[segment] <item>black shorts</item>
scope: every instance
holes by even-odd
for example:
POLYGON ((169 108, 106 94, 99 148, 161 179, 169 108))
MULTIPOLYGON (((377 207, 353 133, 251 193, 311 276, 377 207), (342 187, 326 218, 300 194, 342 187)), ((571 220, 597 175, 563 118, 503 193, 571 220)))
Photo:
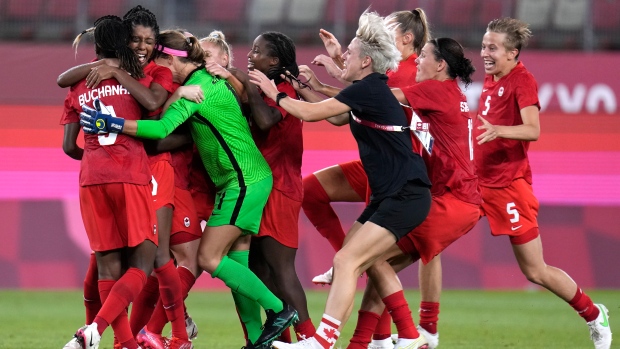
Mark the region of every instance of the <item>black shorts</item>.
POLYGON ((396 237, 397 241, 423 222, 430 210, 431 202, 431 198, 430 189, 426 186, 421 184, 417 181, 408 181, 398 192, 381 200, 372 200, 359 217, 357 221, 363 224, 368 221, 378 225, 388 230, 396 237))

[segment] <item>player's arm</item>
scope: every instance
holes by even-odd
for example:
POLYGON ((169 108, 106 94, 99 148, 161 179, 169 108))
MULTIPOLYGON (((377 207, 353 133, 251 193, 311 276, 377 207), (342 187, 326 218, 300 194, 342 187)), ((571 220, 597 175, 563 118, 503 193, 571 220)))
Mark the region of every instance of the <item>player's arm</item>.
POLYGON ((92 69, 86 78, 88 87, 96 88, 101 81, 112 78, 116 79, 122 86, 126 88, 135 99, 144 107, 149 111, 155 111, 165 103, 168 97, 168 91, 158 83, 151 83, 150 87, 146 87, 137 80, 129 75, 127 72, 119 68, 107 65, 102 65, 92 69))
MULTIPOLYGON (((310 122, 324 120, 337 115, 350 112, 351 108, 335 99, 331 98, 317 103, 310 103, 286 97, 279 100, 279 105, 288 112, 299 119, 310 122)), ((249 73, 251 82, 260 87, 264 94, 273 100, 277 100, 277 96, 279 92, 273 82, 266 77, 261 71, 254 70, 249 73)))
POLYGON ((83 156, 83 149, 77 145, 77 138, 79 134, 80 130, 80 124, 76 122, 72 123, 64 124, 63 146, 63 150, 65 154, 72 158, 76 160, 81 160, 83 156))
POLYGON ((477 136, 478 144, 486 143, 497 138, 501 138, 526 141, 534 141, 538 140, 540 133, 539 110, 537 106, 533 105, 521 109, 520 113, 523 124, 511 126, 499 125, 493 125, 481 116, 477 115, 482 124, 478 129, 483 131, 483 133, 477 136))
MULTIPOLYGON (((312 90, 308 88, 302 88, 297 82, 293 80, 293 86, 303 99, 305 101, 312 103, 317 103, 322 101, 326 99, 325 97, 316 93, 312 90)), ((325 119, 327 121, 336 126, 342 126, 348 124, 349 118, 349 113, 344 113, 325 119)))
POLYGON ((92 134, 114 132, 149 139, 162 139, 169 135, 192 115, 198 111, 199 105, 188 101, 184 99, 179 100, 171 105, 169 109, 165 112, 160 120, 126 120, 121 117, 115 117, 106 112, 106 108, 97 98, 94 102, 94 109, 83 104, 80 116, 80 122, 85 132, 92 134))
POLYGON ((247 96, 245 91, 245 87, 241 80, 238 76, 244 74, 236 68, 232 67, 228 69, 223 67, 218 64, 214 62, 208 62, 205 67, 210 74, 214 76, 218 76, 226 80, 233 88, 243 103, 247 103, 247 96))
POLYGON ((406 97, 406 96, 403 91, 399 88, 392 88, 391 91, 396 98, 401 104, 409 106, 410 104, 406 97))
POLYGON ((204 93, 199 85, 184 85, 186 86, 181 86, 175 90, 175 92, 168 98, 163 107, 163 112, 165 112, 171 104, 180 99, 183 98, 199 104, 204 100, 204 93))
MULTIPOLYGON (((103 59, 97 61, 84 64, 73 67, 62 73, 58 76, 57 81, 58 86, 62 88, 66 88, 71 86, 86 78, 93 68, 103 65, 108 64, 114 65, 114 61, 107 59, 103 59)), ((118 66, 118 63, 115 64, 118 66)))

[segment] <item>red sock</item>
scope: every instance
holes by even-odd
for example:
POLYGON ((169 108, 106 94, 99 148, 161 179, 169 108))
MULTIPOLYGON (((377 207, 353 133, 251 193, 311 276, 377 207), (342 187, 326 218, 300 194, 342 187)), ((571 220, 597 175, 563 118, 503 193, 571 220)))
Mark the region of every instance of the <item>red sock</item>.
POLYGON ((374 332, 376 327, 380 320, 381 316, 378 314, 369 311, 359 310, 358 313, 358 318, 354 333, 351 339, 350 338, 350 343, 347 349, 366 349, 371 341, 374 332))
POLYGON ((391 315, 396 326, 399 338, 414 339, 419 337, 419 334, 412 319, 410 310, 407 302, 404 296, 404 292, 401 290, 383 298, 383 302, 391 315))
POLYGON ((304 199, 302 205, 305 214, 321 235, 327 239, 334 249, 336 251, 340 250, 344 242, 345 234, 338 217, 331 206, 329 197, 315 175, 311 174, 303 178, 304 199))
POLYGON ((126 342, 121 342, 121 348, 126 349, 138 349, 140 348, 134 338, 132 338, 126 342))
POLYGON ((439 302, 426 302, 422 301, 420 304, 419 315, 420 313, 420 320, 419 325, 423 328, 428 332, 432 334, 437 334, 437 328, 439 309, 440 305, 439 302))
POLYGON ((191 271, 190 272, 187 268, 180 266, 176 268, 176 269, 179 275, 180 280, 183 299, 187 298, 189 292, 195 283, 196 279, 196 278, 191 271))
POLYGON ((155 269, 155 272, 159 280, 160 292, 160 297, 166 316, 172 327, 172 336, 175 337, 186 340, 188 339, 185 327, 185 322, 182 291, 180 278, 172 259, 162 267, 155 269))
MULTIPOLYGON (((101 303, 104 304, 106 301, 114 285, 118 281, 114 280, 98 280, 98 286, 100 298, 101 303)), ((98 329, 99 334, 102 334, 105 329, 109 326, 109 322, 105 320, 97 315, 93 321, 93 323, 97 323, 98 329)))
POLYGON ((106 322, 105 326, 99 328, 99 332, 102 333, 107 325, 113 321, 121 312, 125 311, 128 306, 138 294, 139 294, 146 282, 146 276, 144 272, 137 268, 129 268, 125 274, 116 282, 110 291, 105 302, 103 302, 102 307, 95 320, 99 325, 99 321, 103 320, 106 322))
POLYGON ((578 313, 586 322, 590 322, 594 320, 599 316, 600 310, 593 303, 590 297, 586 294, 578 287, 575 295, 569 303, 578 313))
POLYGON ((386 308, 385 308, 377 324, 373 334, 372 339, 377 340, 381 340, 386 339, 391 337, 391 328, 392 318, 390 314, 386 308))
POLYGON ((149 276, 144 287, 132 304, 130 323, 131 330, 135 337, 142 328, 147 324, 153 313, 159 298, 159 285, 157 277, 153 276, 149 276))
POLYGON ((114 335, 120 343, 128 343, 128 345, 123 345, 123 347, 130 348, 137 348, 137 344, 131 330, 126 308, 125 311, 121 312, 114 321, 110 324, 114 332, 114 335))
POLYGON ((277 340, 281 342, 288 343, 292 343, 290 329, 290 327, 284 330, 278 338, 277 340))
POLYGON ((83 296, 86 316, 86 320, 85 324, 91 324, 99 311, 102 305, 98 287, 98 272, 96 258, 94 252, 90 256, 89 266, 86 273, 83 288, 83 296))
POLYGON ((294 325, 294 329, 296 334, 297 340, 300 341, 305 339, 310 338, 316 333, 316 330, 310 318, 309 317, 306 321, 298 323, 294 325))

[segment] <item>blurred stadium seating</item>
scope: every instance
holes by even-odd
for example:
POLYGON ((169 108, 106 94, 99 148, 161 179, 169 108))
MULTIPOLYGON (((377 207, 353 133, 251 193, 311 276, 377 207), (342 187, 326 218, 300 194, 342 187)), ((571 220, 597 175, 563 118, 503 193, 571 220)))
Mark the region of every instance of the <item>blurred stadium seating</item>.
POLYGON ((316 31, 321 27, 333 31, 340 37, 353 36, 359 15, 367 8, 385 15, 397 10, 410 10, 419 6, 427 12, 434 35, 454 37, 468 47, 478 47, 481 33, 491 19, 504 16, 510 16, 522 19, 530 24, 535 36, 531 44, 536 49, 575 49, 598 50, 620 49, 620 0, 166 0, 105 0, 0 0, 0 40, 9 41, 37 40, 42 41, 68 41, 99 17, 108 14, 120 15, 133 6, 141 3, 156 14, 162 28, 173 27, 183 27, 200 36, 205 35, 213 29, 222 29, 231 42, 250 42, 260 31, 275 30, 285 32, 301 44, 321 44, 316 31))

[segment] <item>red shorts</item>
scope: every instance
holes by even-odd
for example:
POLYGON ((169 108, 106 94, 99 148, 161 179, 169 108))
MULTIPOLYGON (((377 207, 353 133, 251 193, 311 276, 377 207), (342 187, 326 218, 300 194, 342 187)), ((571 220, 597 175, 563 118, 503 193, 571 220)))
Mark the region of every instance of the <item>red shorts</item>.
POLYGON ((134 247, 147 240, 151 241, 157 246, 158 238, 156 231, 156 219, 151 192, 151 185, 139 185, 123 183, 103 184, 80 187, 79 191, 81 212, 86 232, 88 236, 91 250, 99 252, 107 251, 125 247, 134 247))
POLYGON ((367 198, 368 178, 361 162, 361 160, 357 160, 339 164, 338 163, 346 179, 355 192, 364 200, 367 198))
MULTIPOLYGON (((175 191, 174 201, 175 203, 172 220, 171 241, 174 241, 174 235, 180 233, 187 233, 195 237, 193 240, 200 239, 202 235, 202 231, 200 221, 197 216, 192 196, 189 190, 181 189, 177 187, 175 191)), ((172 242, 171 245, 175 245, 172 242)))
POLYGON ((191 190, 190 191, 194 204, 199 222, 208 220, 214 208, 215 198, 215 193, 206 193, 201 191, 191 190))
POLYGON ((472 229, 480 219, 480 206, 465 202, 455 197, 451 192, 447 191, 444 195, 433 197, 429 214, 422 224, 417 227, 398 241, 398 245, 404 254, 411 254, 416 261, 420 257, 423 263, 427 263, 440 253, 452 243, 472 229))
POLYGON ((503 188, 492 188, 481 186, 480 189, 483 201, 482 206, 483 215, 486 215, 490 225, 491 231, 493 236, 507 235, 511 238, 511 243, 517 245, 526 243, 538 237, 539 233, 537 219, 539 207, 539 203, 533 193, 532 187, 528 182, 521 178, 512 182, 510 186, 503 188))
POLYGON ((272 189, 267 202, 264 208, 258 235, 258 237, 270 236, 285 246, 292 248, 298 248, 298 223, 302 202, 293 200, 289 198, 276 189, 272 189))
POLYGON ((152 175, 153 176, 152 181, 153 187, 152 194, 154 205, 154 209, 157 210, 167 205, 170 207, 174 207, 174 170, 171 164, 166 160, 161 160, 150 164, 152 175))

